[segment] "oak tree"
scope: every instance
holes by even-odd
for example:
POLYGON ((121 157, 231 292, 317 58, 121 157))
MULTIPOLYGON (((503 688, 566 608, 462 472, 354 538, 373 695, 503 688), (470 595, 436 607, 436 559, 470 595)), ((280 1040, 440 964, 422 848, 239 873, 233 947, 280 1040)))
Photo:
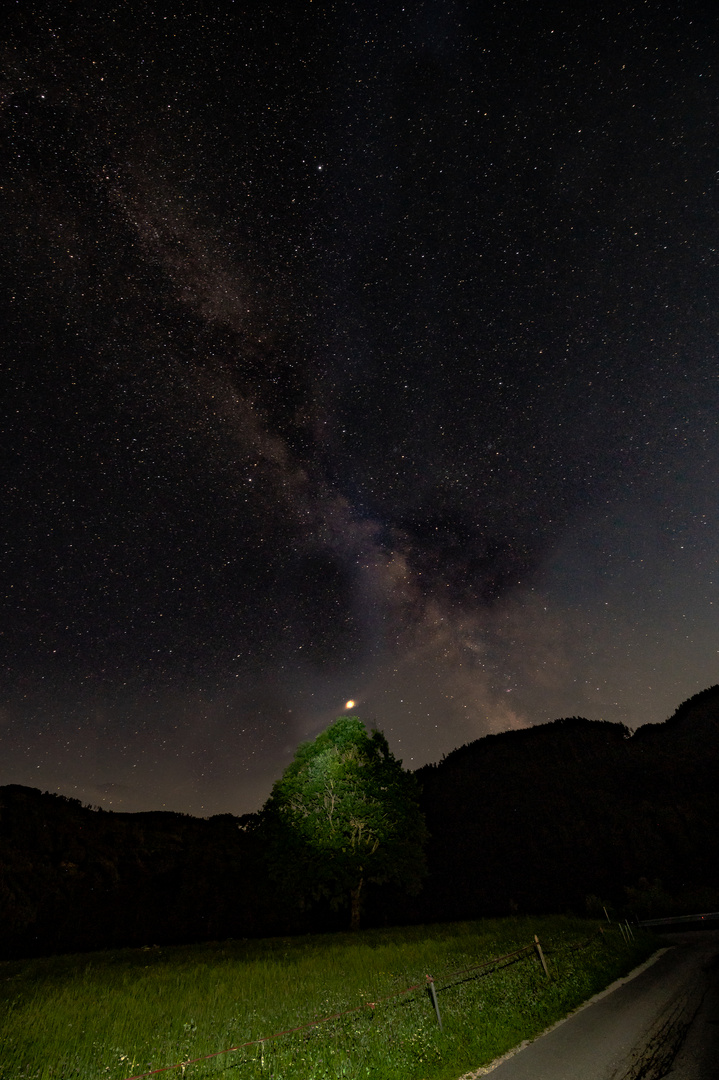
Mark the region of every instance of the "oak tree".
POLYGON ((299 746, 293 761, 274 786, 262 813, 271 875, 283 884, 299 905, 326 897, 335 908, 350 899, 351 929, 359 929, 361 894, 366 883, 396 882, 410 893, 419 891, 425 871, 424 844, 428 835, 418 801, 419 789, 416 779, 391 753, 385 735, 374 729, 370 735, 357 716, 343 715, 313 741, 299 746))

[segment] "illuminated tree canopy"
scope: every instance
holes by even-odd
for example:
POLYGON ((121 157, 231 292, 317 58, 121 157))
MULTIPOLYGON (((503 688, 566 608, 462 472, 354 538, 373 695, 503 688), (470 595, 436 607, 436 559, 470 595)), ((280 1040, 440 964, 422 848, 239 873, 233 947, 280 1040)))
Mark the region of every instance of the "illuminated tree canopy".
POLYGON ((351 927, 359 928, 361 892, 366 882, 382 883, 394 881, 411 893, 419 890, 425 871, 423 848, 428 833, 418 803, 419 789, 416 780, 390 752, 385 735, 374 729, 370 736, 358 716, 341 716, 312 742, 299 747, 294 759, 272 791, 262 814, 267 831, 270 872, 302 904, 325 897, 337 908, 348 898, 351 903, 351 927))

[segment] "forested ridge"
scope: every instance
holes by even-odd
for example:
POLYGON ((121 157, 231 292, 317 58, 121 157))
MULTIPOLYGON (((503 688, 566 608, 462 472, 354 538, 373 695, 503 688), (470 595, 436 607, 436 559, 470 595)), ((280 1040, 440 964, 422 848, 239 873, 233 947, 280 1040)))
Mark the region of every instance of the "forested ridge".
POLYGON ((719 687, 712 687, 684 703, 666 723, 643 726, 633 733, 619 725, 576 718, 558 720, 547 725, 489 736, 456 750, 437 765, 418 770, 430 837, 428 854, 433 879, 425 897, 429 918, 466 918, 473 910, 581 910, 591 896, 622 906, 642 907, 642 893, 658 892, 657 879, 666 895, 659 902, 700 902, 702 893, 719 887, 718 833, 719 821, 719 687))
MULTIPOLYGON (((714 906, 719 897, 719 685, 691 697, 664 723, 644 726, 633 733, 619 725, 574 717, 531 728, 491 735, 455 750, 437 764, 416 771, 430 839, 427 850, 429 872, 420 895, 410 897, 387 885, 367 892, 364 925, 469 918, 514 912, 587 911, 606 905, 624 912, 647 913, 657 907, 714 906)), ((347 916, 322 905, 306 910, 279 896, 266 871, 259 815, 220 815, 206 820, 169 812, 124 814, 85 807, 79 801, 17 785, 0 787, 0 956, 6 957, 117 946, 133 946, 339 928, 347 916)))

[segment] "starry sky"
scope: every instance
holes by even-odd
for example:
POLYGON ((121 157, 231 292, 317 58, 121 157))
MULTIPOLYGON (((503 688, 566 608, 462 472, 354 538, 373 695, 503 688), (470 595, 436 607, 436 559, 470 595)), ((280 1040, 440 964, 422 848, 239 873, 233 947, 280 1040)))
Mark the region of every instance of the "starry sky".
POLYGON ((665 719, 682 700, 718 680, 719 283, 719 19, 711 4, 417 0, 133 4, 56 2, 6 5, 0 42, 0 321, 2 344, 0 626, 0 783, 28 784, 117 810, 173 809, 201 815, 257 810, 300 742, 313 737, 354 699, 359 716, 384 730, 395 754, 413 769, 485 734, 578 714, 637 726, 665 719))

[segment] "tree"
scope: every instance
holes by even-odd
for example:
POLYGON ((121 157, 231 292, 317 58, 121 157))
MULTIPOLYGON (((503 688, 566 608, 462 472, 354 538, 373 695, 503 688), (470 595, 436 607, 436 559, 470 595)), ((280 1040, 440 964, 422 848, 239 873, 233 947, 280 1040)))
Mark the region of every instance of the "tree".
POLYGON ((428 834, 418 802, 419 787, 414 776, 406 771, 390 751, 385 736, 375 729, 369 736, 360 718, 347 714, 339 718, 312 742, 300 745, 293 761, 274 786, 262 813, 271 876, 284 884, 298 904, 326 897, 336 909, 349 897, 351 910, 351 929, 359 929, 361 892, 366 882, 396 882, 412 894, 418 892, 426 872, 423 848, 428 834))

